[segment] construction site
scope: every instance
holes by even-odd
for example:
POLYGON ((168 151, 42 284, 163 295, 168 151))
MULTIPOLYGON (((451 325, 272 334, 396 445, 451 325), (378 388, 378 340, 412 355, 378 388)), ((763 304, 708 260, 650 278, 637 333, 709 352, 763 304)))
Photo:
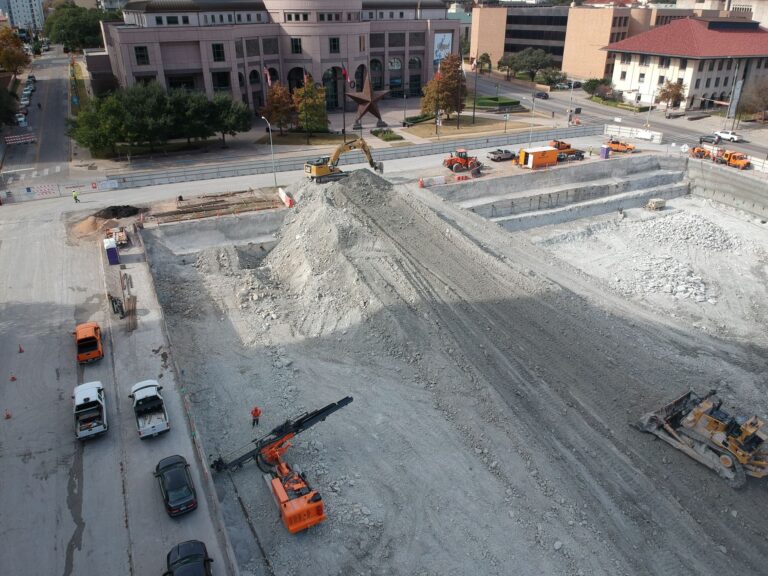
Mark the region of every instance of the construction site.
POLYGON ((296 204, 286 208, 273 190, 191 202, 183 198, 153 208, 158 217, 144 219, 141 235, 163 313, 173 360, 207 464, 222 463, 212 475, 222 516, 240 573, 287 576, 334 575, 664 575, 763 574, 768 543, 768 445, 755 417, 768 418, 768 224, 768 203, 756 176, 682 157, 644 154, 423 188, 415 180, 360 170, 326 185, 303 179, 284 190, 296 204), (295 418, 346 398, 326 420, 294 439, 285 457, 311 503, 322 502, 324 518, 293 534, 259 461, 227 461, 282 425, 310 421, 295 418), (699 409, 718 421, 698 436, 683 431, 699 409), (256 404, 264 410, 257 428, 247 412, 256 404))

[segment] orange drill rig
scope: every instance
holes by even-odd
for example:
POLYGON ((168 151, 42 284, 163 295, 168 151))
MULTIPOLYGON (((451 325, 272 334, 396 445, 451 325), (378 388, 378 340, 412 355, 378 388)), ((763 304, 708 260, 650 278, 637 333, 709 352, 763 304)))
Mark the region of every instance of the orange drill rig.
POLYGON ((295 471, 282 457, 291 445, 289 441, 298 434, 318 423, 323 421, 331 414, 351 403, 354 399, 349 396, 315 411, 305 413, 294 419, 290 419, 275 428, 264 437, 254 440, 255 447, 230 458, 219 457, 210 464, 216 472, 237 469, 252 458, 261 470, 270 476, 269 483, 283 522, 290 533, 296 533, 318 524, 326 519, 322 497, 315 489, 311 488, 303 473, 295 471))

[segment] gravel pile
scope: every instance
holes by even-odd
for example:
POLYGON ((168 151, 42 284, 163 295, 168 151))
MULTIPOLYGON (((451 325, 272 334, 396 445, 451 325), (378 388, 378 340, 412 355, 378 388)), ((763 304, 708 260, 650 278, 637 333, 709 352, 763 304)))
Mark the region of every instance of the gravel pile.
POLYGON ((699 216, 695 216, 685 212, 679 211, 663 217, 640 221, 631 224, 631 231, 637 239, 653 242, 667 247, 671 252, 687 250, 693 244, 699 248, 718 252, 731 251, 737 251, 742 248, 742 242, 714 223, 699 216))

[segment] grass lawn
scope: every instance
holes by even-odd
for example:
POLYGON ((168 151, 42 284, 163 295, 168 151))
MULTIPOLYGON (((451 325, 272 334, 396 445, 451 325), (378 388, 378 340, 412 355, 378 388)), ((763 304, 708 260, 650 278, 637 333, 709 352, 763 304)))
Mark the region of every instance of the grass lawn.
POLYGON ((77 95, 79 102, 79 106, 72 104, 71 108, 72 110, 72 115, 75 116, 78 114, 80 108, 86 104, 89 100, 89 96, 86 89, 85 79, 84 74, 79 63, 74 64, 75 76, 75 95, 77 95))
MULTIPOLYGON (((276 129, 273 133, 273 145, 307 145, 307 137, 305 133, 285 132, 282 137, 276 129)), ((311 135, 309 142, 310 145, 337 145, 344 142, 344 135, 339 135, 323 133, 311 135)), ((257 144, 264 144, 269 145, 270 141, 269 134, 265 133, 262 137, 258 138, 255 142, 257 144)), ((354 132, 350 131, 347 135, 348 139, 356 137, 354 132)))
MULTIPOLYGON (((443 124, 440 128, 440 136, 446 138, 475 133, 494 132, 503 132, 505 124, 502 117, 500 120, 481 117, 476 117, 474 126, 472 123, 471 113, 464 112, 461 117, 460 128, 456 128, 457 120, 455 115, 448 121, 444 120, 443 124)), ((409 132, 417 136, 425 138, 437 138, 434 121, 415 125, 408 129, 409 132)), ((523 128, 529 128, 528 124, 512 120, 507 122, 507 132, 523 128)))
MULTIPOLYGON (((500 106, 514 106, 520 104, 518 100, 507 98, 502 96, 498 97, 492 96, 477 96, 477 107, 496 108, 500 106)), ((468 98, 468 107, 472 106, 473 102, 472 98, 468 98)))

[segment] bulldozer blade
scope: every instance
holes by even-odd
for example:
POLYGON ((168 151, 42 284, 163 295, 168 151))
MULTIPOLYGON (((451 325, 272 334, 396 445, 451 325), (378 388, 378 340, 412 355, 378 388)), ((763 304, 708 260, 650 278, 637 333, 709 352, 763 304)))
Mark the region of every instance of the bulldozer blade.
MULTIPOLYGON (((695 397, 691 390, 673 401, 652 412, 644 414, 640 419, 638 424, 641 430, 652 433, 656 431, 660 428, 686 413, 700 402, 700 399, 695 397)), ((676 424, 671 427, 675 428, 676 424)))

